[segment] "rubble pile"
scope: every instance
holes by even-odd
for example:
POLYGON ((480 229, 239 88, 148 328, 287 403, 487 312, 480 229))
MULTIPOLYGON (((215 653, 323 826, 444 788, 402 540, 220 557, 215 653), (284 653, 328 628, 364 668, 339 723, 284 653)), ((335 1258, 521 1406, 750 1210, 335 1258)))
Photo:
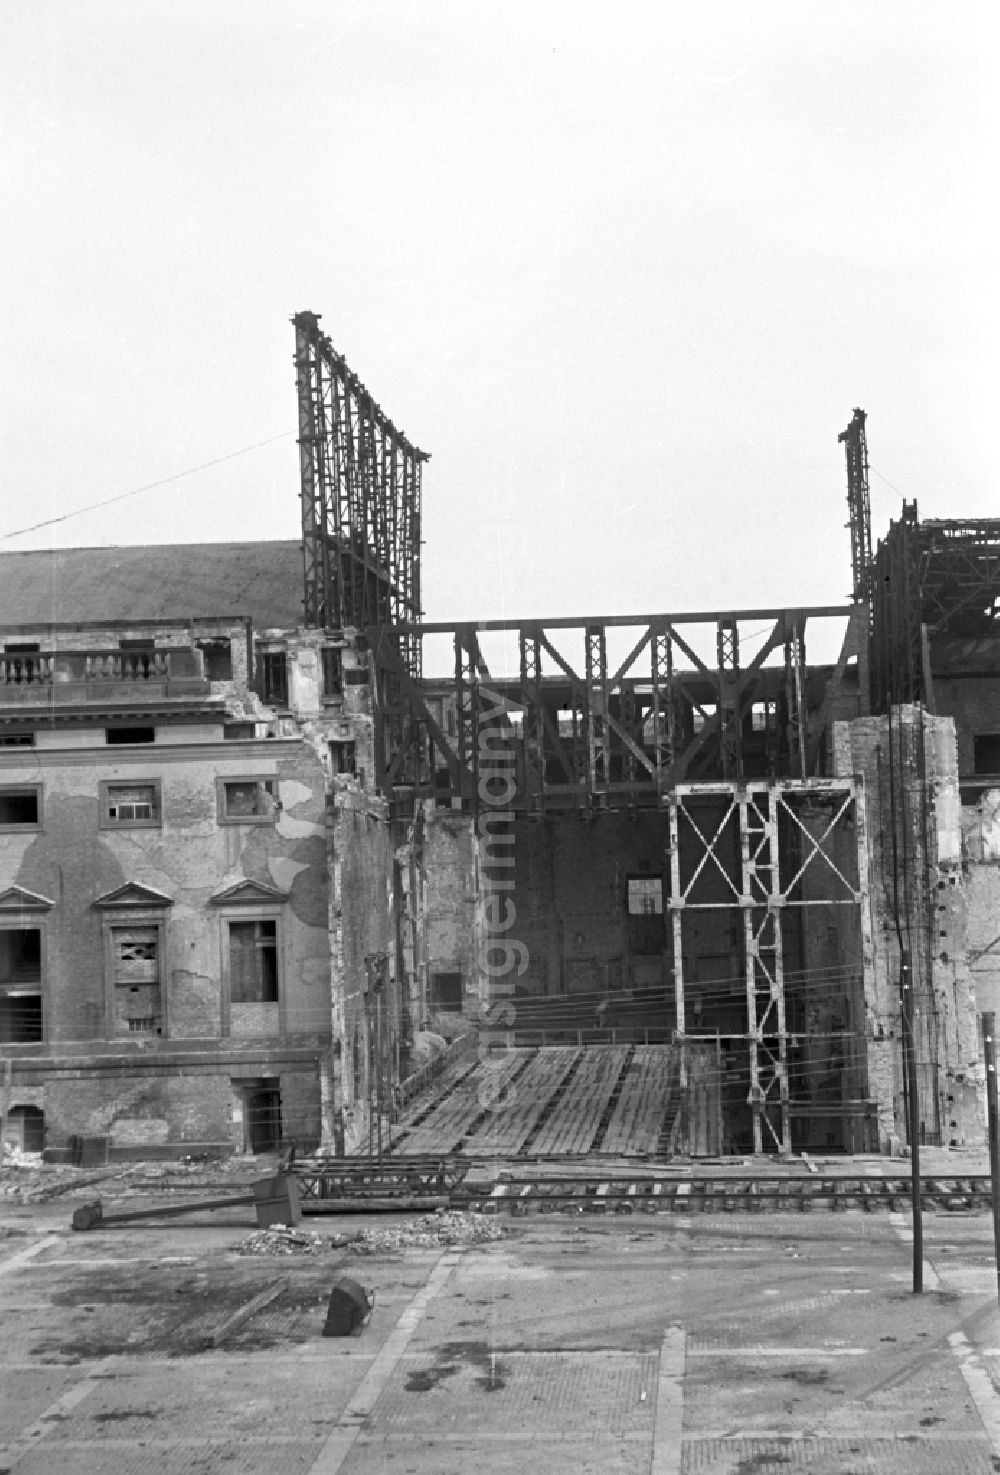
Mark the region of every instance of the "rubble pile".
POLYGON ((495 1217, 473 1212, 448 1211, 424 1216, 412 1223, 382 1228, 365 1229, 354 1235, 335 1235, 330 1242, 334 1248, 349 1248, 356 1254, 370 1256, 413 1248, 435 1248, 452 1245, 469 1245, 497 1240, 502 1237, 503 1228, 495 1217))
POLYGON ((328 1243, 316 1234, 277 1225, 254 1233, 235 1247, 238 1254, 246 1256, 298 1256, 319 1254, 328 1248, 328 1243))
POLYGON ((306 1230, 275 1226, 254 1233, 234 1247, 237 1254, 248 1256, 289 1256, 316 1255, 326 1251, 348 1249, 359 1256, 374 1256, 404 1251, 409 1248, 423 1249, 457 1245, 472 1245, 502 1238, 503 1228, 496 1218, 473 1212, 441 1212, 422 1217, 414 1222, 378 1228, 363 1229, 353 1234, 338 1234, 326 1238, 306 1230))

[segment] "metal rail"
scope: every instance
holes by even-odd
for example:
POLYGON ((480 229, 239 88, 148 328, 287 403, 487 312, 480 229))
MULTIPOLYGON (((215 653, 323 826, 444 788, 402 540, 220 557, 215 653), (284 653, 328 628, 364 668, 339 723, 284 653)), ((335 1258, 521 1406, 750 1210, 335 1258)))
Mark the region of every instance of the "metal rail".
MULTIPOLYGON (((468 1158, 400 1157, 376 1164, 362 1158, 297 1163, 294 1170, 299 1183, 304 1213, 323 1212, 318 1203, 350 1202, 353 1212, 367 1200, 384 1211, 388 1201, 397 1200, 409 1210, 439 1205, 445 1194, 451 1207, 490 1212, 560 1211, 661 1212, 685 1213, 801 1211, 827 1205, 831 1211, 859 1207, 868 1212, 901 1210, 910 1202, 911 1180, 909 1173, 728 1173, 688 1173, 671 1169, 638 1171, 582 1162, 574 1171, 550 1171, 525 1165, 500 1170, 494 1178, 487 1163, 468 1158)), ((921 1182, 922 1206, 954 1211, 989 1209, 991 1202, 991 1180, 988 1174, 929 1176, 921 1182)))
MULTIPOLYGON (((884 1177, 825 1175, 791 1177, 767 1174, 683 1177, 625 1175, 618 1177, 596 1175, 563 1178, 505 1174, 492 1187, 466 1183, 451 1197, 456 1205, 485 1212, 569 1209, 612 1212, 676 1212, 680 1213, 808 1211, 823 1203, 832 1211, 859 1206, 867 1212, 900 1209, 910 1200, 910 1176, 884 1177)), ((923 1205, 955 1211, 988 1208, 992 1200, 989 1176, 974 1176, 925 1179, 922 1184, 923 1205)))

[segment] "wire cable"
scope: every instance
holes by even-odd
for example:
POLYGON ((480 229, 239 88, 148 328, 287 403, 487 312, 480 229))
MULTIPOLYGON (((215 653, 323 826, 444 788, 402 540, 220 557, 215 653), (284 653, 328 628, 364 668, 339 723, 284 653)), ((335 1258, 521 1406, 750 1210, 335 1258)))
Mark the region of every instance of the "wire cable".
POLYGON ((0 535, 0 541, 6 541, 57 524, 130 498, 145 492, 166 486, 202 471, 270 445, 294 435, 294 431, 285 431, 280 434, 244 447, 175 474, 57 516, 37 522, 19 529, 0 535))

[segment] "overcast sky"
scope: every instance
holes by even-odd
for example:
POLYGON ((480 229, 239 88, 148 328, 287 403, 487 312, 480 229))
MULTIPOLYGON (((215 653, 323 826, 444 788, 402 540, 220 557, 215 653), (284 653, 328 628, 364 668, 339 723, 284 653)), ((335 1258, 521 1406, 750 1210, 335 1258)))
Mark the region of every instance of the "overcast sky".
POLYGON ((867 411, 875 536, 915 497, 923 517, 998 516, 997 347, 1000 310, 995 254, 998 110, 994 4, 705 4, 396 0, 0 0, 3 216, 0 418, 1 534, 62 515, 258 445, 217 466, 0 544, 0 548, 295 538, 299 532, 291 314, 310 308, 395 423, 433 457, 425 469, 424 602, 428 618, 617 613, 842 601, 851 587, 841 432, 858 404, 867 411))

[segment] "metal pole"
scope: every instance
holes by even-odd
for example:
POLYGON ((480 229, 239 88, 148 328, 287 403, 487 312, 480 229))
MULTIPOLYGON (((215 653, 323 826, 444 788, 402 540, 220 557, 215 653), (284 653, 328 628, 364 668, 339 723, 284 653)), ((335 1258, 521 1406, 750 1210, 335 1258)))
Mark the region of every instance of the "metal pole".
POLYGON ((983 1015, 984 1050, 986 1069, 986 1087, 988 1115, 990 1164, 995 1256, 998 1281, 998 1296, 1000 1296, 1000 1133, 998 1129, 998 1110, 995 1033, 995 1013, 986 1011, 983 1015))
POLYGON ((376 1106, 378 1115, 377 1136, 378 1164, 381 1169, 383 1152, 382 1143, 383 1078, 384 1067, 382 1033, 382 1003, 381 988, 376 992, 376 1040, 377 1062, 377 1089, 376 1106))
POLYGON ((920 1294, 923 1290, 923 1250, 919 1129, 920 1123, 913 1027, 912 975, 909 950, 903 949, 900 956, 900 983, 903 1023, 903 1046, 905 1071, 908 1088, 908 1130, 911 1158, 911 1190, 913 1233, 913 1293, 920 1294))

